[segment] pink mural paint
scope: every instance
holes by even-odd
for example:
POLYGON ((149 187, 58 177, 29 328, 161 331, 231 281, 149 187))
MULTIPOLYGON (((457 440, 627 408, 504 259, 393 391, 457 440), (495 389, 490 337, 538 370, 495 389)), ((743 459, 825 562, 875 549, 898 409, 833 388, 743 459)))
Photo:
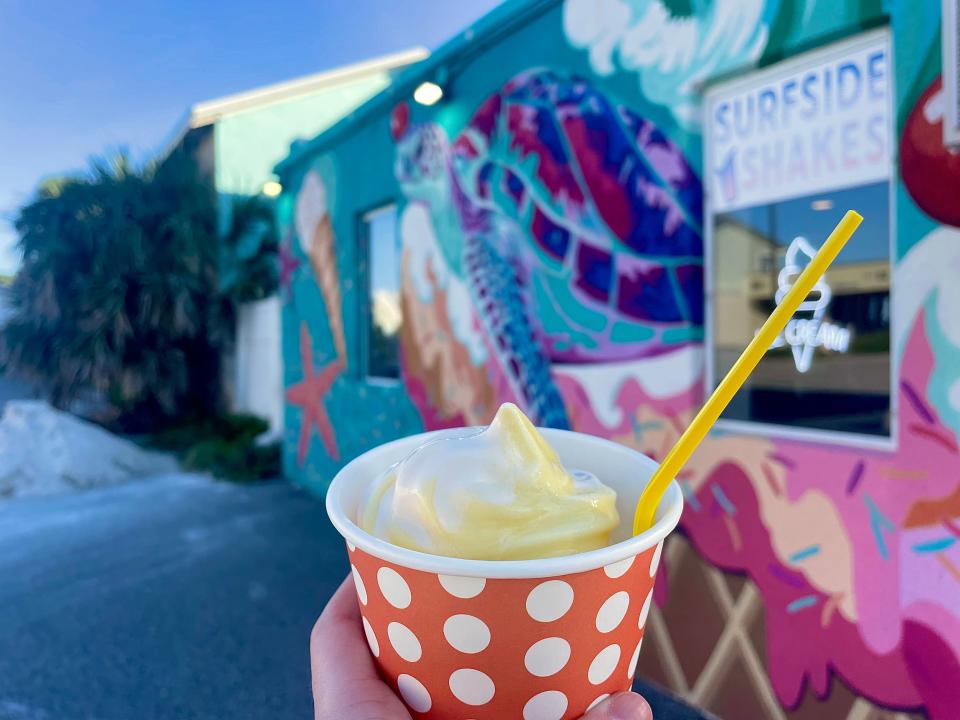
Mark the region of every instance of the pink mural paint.
MULTIPOLYGON (((931 691, 941 698, 951 677, 951 664, 923 667, 924 684, 915 683, 916 658, 928 643, 931 656, 960 657, 960 632, 944 632, 960 623, 955 614, 960 602, 960 543, 938 510, 938 502, 953 502, 952 511, 960 506, 956 478, 960 476, 960 458, 952 431, 945 427, 915 388, 926 388, 934 360, 924 329, 926 316, 917 315, 901 361, 900 424, 903 429, 896 451, 851 452, 843 448, 780 440, 722 436, 706 440, 681 478, 689 499, 682 525, 699 552, 714 566, 747 575, 757 584, 766 608, 771 679, 780 701, 787 707, 797 704, 808 684, 819 698, 827 696, 833 672, 865 696, 887 706, 913 708, 927 702, 931 691), (937 629, 938 639, 931 641, 930 629, 937 629), (904 525, 929 523, 906 531, 904 525)), ((624 383, 615 396, 624 418, 616 427, 603 424, 592 409, 605 400, 589 393, 572 378, 560 374, 559 384, 581 431, 607 435, 656 457, 676 438, 685 424, 672 419, 688 417, 697 405, 691 391, 661 401, 649 397, 634 380, 624 383)))

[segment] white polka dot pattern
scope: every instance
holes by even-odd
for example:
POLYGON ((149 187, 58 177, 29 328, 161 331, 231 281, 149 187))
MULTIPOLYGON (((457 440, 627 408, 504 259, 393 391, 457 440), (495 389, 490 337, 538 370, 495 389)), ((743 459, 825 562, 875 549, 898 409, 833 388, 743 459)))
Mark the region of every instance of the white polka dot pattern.
POLYGON ((351 565, 351 574, 352 574, 358 597, 362 605, 367 605, 368 599, 366 588, 361 576, 358 570, 355 566, 351 565))
POLYGON ((635 673, 642 645, 643 640, 642 638, 638 643, 628 666, 627 672, 628 678, 632 679, 635 673))
POLYGON ((598 631, 602 633, 609 633, 619 626, 625 616, 629 606, 630 598, 629 594, 625 591, 620 591, 608 598, 601 607, 597 615, 595 624, 598 631))
POLYGON ((368 644, 374 657, 379 657, 380 651, 378 641, 372 627, 366 617, 362 617, 362 623, 368 644))
POLYGON ((392 647, 401 658, 408 662, 415 662, 419 661, 422 655, 422 648, 419 640, 415 634, 408 628, 404 625, 398 622, 392 622, 388 625, 387 632, 388 638, 392 647))
POLYGON ((432 706, 432 699, 426 687, 419 681, 415 678, 407 674, 400 674, 398 677, 398 688, 401 696, 406 704, 414 711, 422 713, 429 711, 432 706))
POLYGON ((598 685, 607 680, 613 673, 620 658, 621 652, 620 646, 616 644, 611 644, 599 652, 591 663, 588 670, 588 679, 591 684, 598 685))
POLYGON ((483 578, 444 575, 440 574, 438 578, 441 585, 449 594, 455 597, 463 599, 471 599, 482 593, 487 581, 483 578))
POLYGON ((648 593, 643 605, 638 620, 638 628, 643 629, 645 625, 651 606, 653 598, 653 590, 651 589, 648 593))
POLYGON ((490 643, 491 635, 488 626, 478 618, 463 613, 449 617, 444 623, 443 632, 448 643, 457 650, 464 653, 473 654, 482 652, 490 643))
POLYGON ((634 563, 635 556, 632 556, 624 560, 613 563, 604 567, 604 573, 611 578, 618 578, 624 575, 634 563))
POLYGON ((655 576, 660 560, 663 546, 663 540, 656 547, 649 568, 649 575, 651 578, 655 576))
POLYGON ((558 580, 552 580, 539 584, 529 594, 526 601, 526 608, 530 617, 539 622, 552 622, 559 619, 568 612, 573 603, 574 597, 574 591, 568 583, 558 580))
POLYGON ((591 702, 587 709, 588 712, 596 707, 611 695, 608 693, 604 693, 591 702))
POLYGON ((561 720, 568 707, 568 700, 564 693, 554 690, 540 693, 531 698, 525 705, 523 709, 523 720, 561 720))
POLYGON ((493 697, 495 693, 495 687, 491 678, 479 670, 464 668, 452 673, 449 679, 449 687, 454 696, 466 705, 479 706, 487 704, 493 697))
POLYGON ((391 568, 385 567, 381 567, 377 573, 377 581, 380 589, 384 597, 390 604, 399 609, 405 609, 411 604, 411 593, 408 585, 401 575, 391 568))
POLYGON ((560 672, 569 660, 571 653, 570 644, 564 639, 557 637, 549 637, 534 643, 527 651, 524 658, 525 668, 533 675, 540 677, 548 677, 560 672))

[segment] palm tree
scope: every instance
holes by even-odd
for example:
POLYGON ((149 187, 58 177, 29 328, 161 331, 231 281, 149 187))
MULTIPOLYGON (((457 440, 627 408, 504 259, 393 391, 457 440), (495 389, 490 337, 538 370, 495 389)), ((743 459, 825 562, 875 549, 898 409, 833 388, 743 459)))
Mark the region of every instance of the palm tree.
POLYGON ((215 413, 221 405, 220 354, 230 337, 231 306, 218 291, 219 243, 216 230, 215 193, 201 181, 190 158, 178 152, 160 164, 136 170, 125 156, 94 162, 88 174, 45 183, 15 221, 24 261, 11 289, 14 315, 0 335, 0 360, 8 370, 38 380, 54 404, 64 407, 83 389, 97 390, 119 411, 127 429, 151 430, 179 417, 215 413))

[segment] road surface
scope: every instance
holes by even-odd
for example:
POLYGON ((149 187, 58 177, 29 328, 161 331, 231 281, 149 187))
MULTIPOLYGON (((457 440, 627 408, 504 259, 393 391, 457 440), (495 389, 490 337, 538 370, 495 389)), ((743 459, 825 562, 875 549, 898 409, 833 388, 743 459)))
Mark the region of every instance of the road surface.
MULTIPOLYGON (((0 720, 307 720, 312 717, 307 646, 310 628, 324 603, 346 573, 345 551, 318 500, 282 482, 243 487, 187 475, 158 478, 71 495, 0 502, 0 720)), ((654 698, 657 720, 694 718, 664 698, 654 698)))

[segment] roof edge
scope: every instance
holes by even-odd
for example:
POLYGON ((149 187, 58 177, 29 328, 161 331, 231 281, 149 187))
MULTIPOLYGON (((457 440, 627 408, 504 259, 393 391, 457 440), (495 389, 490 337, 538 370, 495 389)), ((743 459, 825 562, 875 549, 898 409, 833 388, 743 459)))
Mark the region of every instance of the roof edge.
POLYGON ((410 96, 414 87, 425 80, 435 78, 441 69, 453 74, 490 46, 538 18, 547 11, 560 4, 563 0, 511 0, 490 11, 444 43, 425 60, 401 72, 389 86, 311 140, 302 143, 273 168, 278 175, 286 172, 303 161, 305 157, 321 151, 366 123, 384 107, 394 103, 399 96, 410 96))
POLYGON ((157 155, 157 159, 161 161, 170 156, 178 145, 182 142, 191 129, 190 120, 190 111, 188 110, 182 114, 175 124, 173 129, 168 135, 166 140, 161 143, 161 148, 157 155))
POLYGON ((413 48, 325 71, 193 104, 189 111, 188 126, 192 129, 211 124, 226 115, 284 100, 372 73, 385 71, 409 65, 429 57, 429 52, 425 47, 418 46, 413 48))

